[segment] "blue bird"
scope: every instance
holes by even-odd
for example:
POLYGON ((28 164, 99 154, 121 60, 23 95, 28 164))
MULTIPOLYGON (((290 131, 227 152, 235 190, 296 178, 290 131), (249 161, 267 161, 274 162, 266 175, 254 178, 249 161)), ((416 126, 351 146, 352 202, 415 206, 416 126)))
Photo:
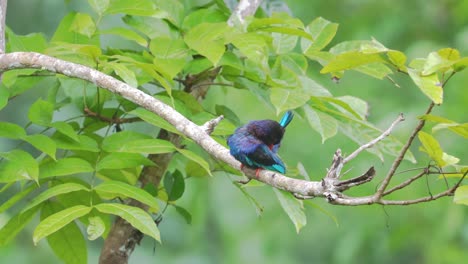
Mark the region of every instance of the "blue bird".
POLYGON ((293 113, 291 111, 287 111, 281 119, 279 123, 273 120, 257 120, 249 122, 248 124, 240 127, 235 130, 234 134, 228 137, 227 142, 230 148, 230 154, 235 158, 242 163, 242 166, 246 166, 257 170, 256 173, 257 177, 260 169, 264 169, 276 171, 284 174, 286 170, 284 163, 276 153, 277 152, 284 134, 286 126, 290 123, 293 117, 293 113))

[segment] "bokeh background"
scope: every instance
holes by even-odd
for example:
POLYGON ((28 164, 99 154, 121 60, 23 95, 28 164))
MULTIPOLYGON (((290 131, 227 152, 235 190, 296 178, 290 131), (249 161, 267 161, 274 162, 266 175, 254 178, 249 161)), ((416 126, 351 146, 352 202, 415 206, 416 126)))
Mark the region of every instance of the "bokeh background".
MULTIPOLYGON (((192 222, 189 226, 172 208, 166 212, 160 227, 163 244, 157 244, 146 237, 130 258, 130 263, 373 263, 464 263, 468 257, 468 207, 452 204, 452 198, 444 198, 434 202, 410 206, 371 206, 349 207, 329 205, 321 199, 311 200, 314 204, 336 217, 336 222, 317 208, 306 205, 307 225, 297 234, 294 226, 280 206, 272 189, 267 186, 251 187, 246 190, 259 201, 263 209, 261 215, 232 182, 238 177, 216 172, 213 178, 191 178, 186 181, 186 192, 179 203, 192 213, 192 222)), ((445 47, 458 48, 463 56, 468 56, 468 0, 415 0, 411 1, 331 0, 327 1, 285 0, 290 12, 307 24, 319 15, 339 24, 339 30, 331 46, 342 41, 375 38, 389 48, 401 50, 410 58, 425 57, 430 52, 445 47)), ((408 118, 394 133, 401 141, 405 140, 416 121, 416 117, 424 112, 429 102, 411 82, 407 76, 399 75, 392 76, 401 88, 386 80, 376 80, 358 73, 347 73, 339 83, 332 82, 328 76, 319 75, 320 66, 311 62, 310 75, 336 95, 353 95, 368 101, 370 106, 369 120, 382 129, 386 128, 401 111, 408 118)), ((297 162, 302 162, 313 180, 323 177, 336 149, 341 148, 345 154, 353 151, 357 146, 341 133, 323 143, 320 136, 300 118, 296 118, 289 127, 280 153, 289 167, 296 167, 297 162)), ((8 3, 7 25, 18 34, 43 32, 50 37, 63 16, 70 11, 90 11, 86 0, 13 0, 8 3)), ((209 92, 204 104, 210 110, 217 104, 223 104, 234 110, 244 123, 251 119, 278 118, 273 110, 246 91, 221 88, 209 92)), ((32 244, 32 225, 19 234, 15 242, 0 250, 0 263, 60 263, 43 240, 37 247, 32 244)), ((445 90, 444 104, 435 109, 434 114, 446 116, 460 123, 468 120, 468 72, 455 75, 445 90)), ((371 166, 375 166, 378 176, 373 182, 350 192, 354 195, 363 195, 372 193, 393 159, 387 156, 383 162, 373 155, 365 153, 349 165, 350 176, 359 175, 371 166)), ((460 158, 462 164, 467 164, 467 141, 446 131, 435 135, 443 144, 444 151, 460 158)), ((444 180, 430 176, 405 191, 401 191, 395 198, 411 198, 428 195, 428 185, 432 194, 445 188, 444 180)), ((30 103, 41 91, 31 91, 15 101, 8 114, 0 116, 2 120, 23 120, 30 103)), ((430 162, 426 156, 420 154, 416 145, 411 149, 418 159, 418 164, 404 163, 401 169, 427 166, 430 162)), ((96 263, 103 240, 89 242, 89 263, 96 263)), ((207 1, 184 0, 187 9, 207 1)), ((402 180, 414 174, 406 173, 396 175, 395 180, 402 180)), ((9 215, 0 215, 0 227, 8 219, 9 215)), ((107 40, 104 45, 117 46, 122 44, 107 40)))

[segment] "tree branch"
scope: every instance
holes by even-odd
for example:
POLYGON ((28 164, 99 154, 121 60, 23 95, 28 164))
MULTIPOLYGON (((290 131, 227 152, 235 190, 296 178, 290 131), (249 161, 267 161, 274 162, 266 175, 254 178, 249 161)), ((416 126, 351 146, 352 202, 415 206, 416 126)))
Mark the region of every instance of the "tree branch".
POLYGON ((236 7, 228 20, 228 25, 233 26, 237 24, 244 24, 245 20, 246 17, 254 15, 260 4, 261 4, 262 0, 240 0, 238 5, 236 7))
MULTIPOLYGON (((119 95, 162 117, 183 134, 195 142, 216 159, 224 162, 239 170, 242 165, 229 154, 229 150, 219 144, 207 134, 204 127, 193 123, 169 106, 151 96, 112 77, 90 68, 37 53, 27 52, 17 52, 0 55, 0 70, 5 70, 21 68, 35 68, 42 69, 89 81, 101 87, 119 95)), ((342 194, 343 191, 359 184, 360 181, 367 181, 374 176, 374 171, 371 169, 362 176, 344 183, 339 181, 339 174, 343 165, 343 159, 339 150, 335 154, 334 162, 326 177, 321 181, 308 181, 290 178, 276 172, 261 170, 257 178, 254 170, 245 167, 243 171, 249 178, 256 179, 273 187, 293 193, 303 197, 326 197, 330 203, 345 205, 358 205, 378 203, 383 204, 399 204, 395 202, 381 200, 381 196, 376 195, 361 197, 348 197, 342 194)), ((424 124, 422 119, 393 165, 396 169, 417 133, 424 124)), ((395 174, 392 168, 388 175, 395 174)), ((429 113, 433 106, 432 104, 426 113, 429 113)), ((446 192, 439 197, 451 194, 446 192)), ((385 134, 392 129, 386 129, 385 134)), ((374 140, 365 145, 371 145, 374 140)), ((425 202, 422 198, 418 201, 425 202)), ((378 138, 384 138, 381 134, 378 138)))

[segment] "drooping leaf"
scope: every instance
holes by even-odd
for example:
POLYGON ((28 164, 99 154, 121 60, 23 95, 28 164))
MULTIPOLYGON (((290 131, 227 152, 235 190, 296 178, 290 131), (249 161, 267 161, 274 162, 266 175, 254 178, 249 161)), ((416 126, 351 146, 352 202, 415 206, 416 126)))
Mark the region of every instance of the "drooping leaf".
POLYGON ((53 214, 41 221, 38 225, 34 231, 33 236, 33 241, 36 245, 42 238, 46 237, 55 232, 59 230, 74 220, 89 213, 93 208, 81 205, 77 205, 63 210, 53 214))
POLYGON ((76 183, 72 182, 67 182, 69 183, 65 183, 54 186, 46 190, 38 195, 25 206, 22 211, 24 212, 41 204, 51 198, 62 194, 67 193, 83 190, 84 191, 90 191, 89 188, 81 184, 76 183))
POLYGON ((178 213, 183 217, 186 222, 186 223, 190 225, 192 221, 192 216, 189 211, 184 208, 174 204, 173 205, 175 208, 177 213, 178 213))
POLYGON ((129 223, 134 227, 143 233, 152 237, 156 240, 160 242, 160 234, 158 229, 154 221, 148 213, 141 209, 136 207, 121 204, 111 203, 103 203, 95 205, 96 209, 103 213, 112 214, 119 216, 125 220, 129 223))
POLYGON ((22 150, 16 149, 9 152, 0 153, 0 157, 4 159, 0 164, 0 182, 9 182, 23 180, 32 180, 37 181, 39 174, 39 167, 37 161, 28 153, 22 150))
POLYGON ((297 232, 299 233, 300 229, 306 225, 306 217, 303 208, 303 203, 299 200, 292 196, 292 194, 275 188, 273 188, 274 191, 283 209, 289 217, 293 223, 295 227, 297 232))
POLYGON ((147 205, 155 212, 158 210, 159 206, 155 198, 143 189, 121 182, 115 181, 105 181, 94 188, 97 194, 103 199, 109 200, 113 199, 117 197, 124 198, 131 198, 141 202, 147 205))
POLYGON ((55 160, 56 149, 56 145, 54 141, 48 137, 44 135, 40 134, 37 134, 33 135, 29 135, 22 138, 25 141, 29 143, 37 149, 43 152, 55 160))
POLYGON ((41 164, 40 167, 40 178, 42 179, 50 177, 70 175, 75 174, 82 173, 93 172, 94 170, 90 163, 83 159, 75 157, 68 157, 66 158, 60 159, 56 161, 51 160, 41 164))
POLYGON ((164 177, 164 187, 168 195, 168 201, 174 201, 179 199, 183 195, 185 188, 185 181, 181 172, 177 170, 173 173, 169 173, 171 172, 166 173, 164 177))

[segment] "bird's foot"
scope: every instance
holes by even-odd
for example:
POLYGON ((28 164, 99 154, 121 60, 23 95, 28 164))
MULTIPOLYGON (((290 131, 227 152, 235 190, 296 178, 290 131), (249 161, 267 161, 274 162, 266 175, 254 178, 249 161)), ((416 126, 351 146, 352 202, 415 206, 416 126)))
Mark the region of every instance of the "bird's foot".
POLYGON ((256 178, 258 179, 260 172, 262 169, 261 168, 257 168, 255 174, 256 178))

